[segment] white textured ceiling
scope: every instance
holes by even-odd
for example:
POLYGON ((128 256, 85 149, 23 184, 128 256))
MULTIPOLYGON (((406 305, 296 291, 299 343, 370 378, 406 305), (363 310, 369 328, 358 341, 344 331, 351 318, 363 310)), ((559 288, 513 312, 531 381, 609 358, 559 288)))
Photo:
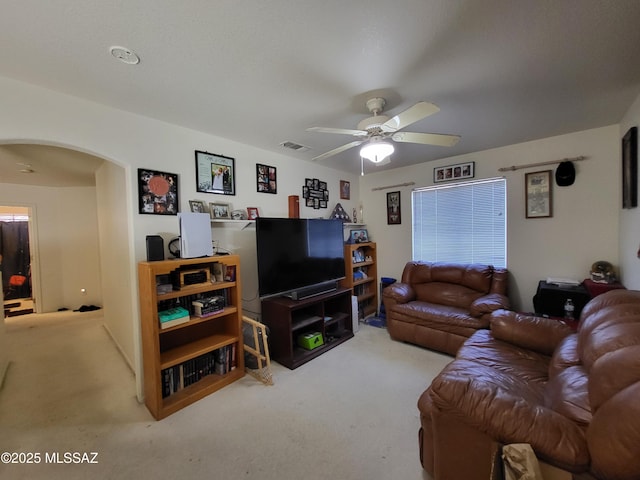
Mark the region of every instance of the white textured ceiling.
MULTIPOLYGON (((407 131, 460 134, 463 139, 453 148, 397 144, 391 164, 381 168, 394 168, 425 161, 617 123, 640 91, 640 1, 636 0, 340 0, 215 0, 94 0, 18 1, 0 0, 0 75, 28 82, 133 112, 296 157, 304 161, 353 140, 348 136, 305 132, 307 127, 320 126, 352 129, 368 114, 364 101, 375 94, 388 99, 387 114, 397 114, 422 99, 437 104, 442 111, 410 126, 407 131), (109 46, 122 44, 138 53, 142 62, 136 66, 123 65, 109 55, 109 46), (311 147, 307 153, 292 152, 278 145, 285 140, 311 147)), ((322 161, 327 166, 357 172, 361 166, 356 148, 322 161)))

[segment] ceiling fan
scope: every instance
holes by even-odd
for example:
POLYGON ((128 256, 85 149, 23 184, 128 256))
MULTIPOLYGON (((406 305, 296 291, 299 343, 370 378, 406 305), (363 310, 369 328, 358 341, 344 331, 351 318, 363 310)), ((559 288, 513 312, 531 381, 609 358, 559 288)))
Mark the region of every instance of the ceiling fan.
POLYGON ((401 113, 391 118, 381 114, 386 103, 385 99, 378 97, 367 100, 366 105, 373 116, 362 120, 358 125, 356 130, 320 127, 311 127, 306 131, 315 132, 350 135, 360 138, 313 158, 314 161, 322 160, 357 146, 363 145, 360 151, 361 158, 366 158, 379 165, 389 163, 391 154, 394 150, 392 143, 388 142, 388 139, 398 142, 423 144, 441 146, 454 146, 459 140, 461 136, 442 134, 407 132, 401 132, 400 130, 441 110, 435 105, 428 102, 419 102, 401 113))

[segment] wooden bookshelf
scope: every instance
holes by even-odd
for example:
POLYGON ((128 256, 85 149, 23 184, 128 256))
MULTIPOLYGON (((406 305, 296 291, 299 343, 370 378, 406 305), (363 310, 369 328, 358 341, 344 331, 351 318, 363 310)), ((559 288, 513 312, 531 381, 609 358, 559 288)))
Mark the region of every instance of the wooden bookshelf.
POLYGON ((140 262, 138 266, 142 340, 145 405, 156 419, 161 419, 224 387, 244 376, 240 266, 239 258, 236 254, 202 258, 166 260, 151 262, 140 262), (226 304, 222 310, 205 317, 195 316, 191 303, 194 299, 206 297, 212 295, 224 296, 226 304), (189 321, 161 330, 158 311, 171 305, 178 305, 190 311, 189 321), (176 389, 167 394, 166 369, 175 369, 172 374, 195 365, 199 367, 190 380, 197 379, 187 386, 181 386, 180 381, 175 382, 176 389), (207 272, 206 281, 188 285, 180 285, 184 280, 184 272, 191 271, 195 268, 207 272), (221 264, 224 272, 228 266, 235 268, 235 280, 216 281, 214 270, 215 264, 221 264), (212 359, 215 352, 226 352, 225 365, 215 365, 212 359), (165 284, 172 283, 170 291, 158 293, 158 284, 165 284), (205 365, 205 358, 211 362, 205 365))
POLYGON ((377 254, 376 243, 372 242, 349 244, 344 245, 345 271, 345 279, 341 281, 341 286, 352 289, 353 295, 357 296, 358 310, 358 318, 361 320, 369 316, 377 314, 378 304, 377 263, 377 254), (366 275, 361 278, 362 274, 366 275))

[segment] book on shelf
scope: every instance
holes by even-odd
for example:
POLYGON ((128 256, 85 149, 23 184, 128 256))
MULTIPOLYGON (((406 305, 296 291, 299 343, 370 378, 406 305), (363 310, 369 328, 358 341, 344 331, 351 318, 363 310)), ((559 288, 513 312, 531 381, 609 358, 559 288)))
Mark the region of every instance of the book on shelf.
POLYGON ((203 378, 213 374, 224 375, 237 368, 237 344, 234 343, 206 353, 177 365, 162 370, 161 375, 162 397, 165 398, 199 381, 203 378))
POLYGON ((161 329, 165 329, 188 322, 190 319, 190 315, 189 311, 182 307, 177 307, 171 308, 158 312, 160 324, 161 329))

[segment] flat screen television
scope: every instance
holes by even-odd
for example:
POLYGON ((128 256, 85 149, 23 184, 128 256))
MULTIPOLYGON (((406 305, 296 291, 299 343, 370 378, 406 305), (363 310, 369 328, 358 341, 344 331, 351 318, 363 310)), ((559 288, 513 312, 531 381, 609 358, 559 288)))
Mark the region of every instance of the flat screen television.
POLYGON ((256 221, 257 263, 258 268, 259 294, 261 298, 285 295, 297 299, 335 289, 338 281, 345 277, 343 227, 342 220, 258 217, 256 221))

